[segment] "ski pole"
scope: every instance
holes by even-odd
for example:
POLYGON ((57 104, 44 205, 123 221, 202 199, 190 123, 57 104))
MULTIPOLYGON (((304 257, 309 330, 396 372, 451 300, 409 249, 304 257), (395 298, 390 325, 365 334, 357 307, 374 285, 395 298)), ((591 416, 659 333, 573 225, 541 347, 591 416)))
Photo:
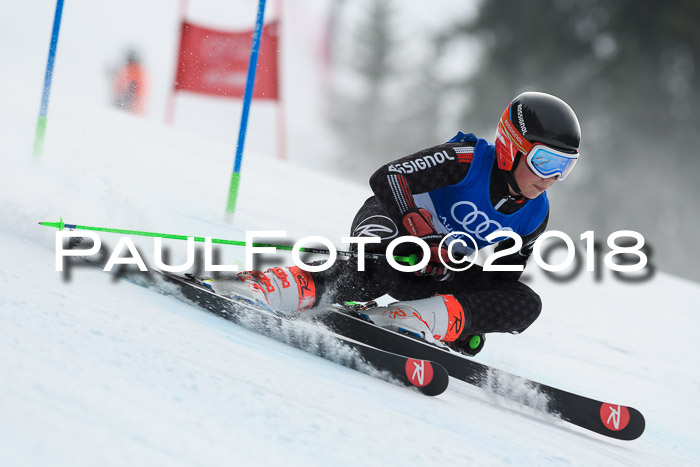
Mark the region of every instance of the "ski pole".
MULTIPOLYGON (((61 217, 59 222, 39 222, 40 225, 57 228, 60 231, 66 228, 70 230, 85 230, 139 236, 156 237, 179 240, 186 240, 191 237, 197 242, 204 242, 206 237, 194 237, 190 236, 132 230, 88 226, 64 223, 61 217)), ((418 256, 414 254, 409 256, 394 256, 395 261, 411 265, 415 265, 418 261, 418 256)), ((247 246, 246 242, 241 241, 211 238, 211 243, 239 246, 247 246)), ((293 246, 273 244, 257 243, 252 243, 251 246, 256 247, 273 247, 282 250, 294 250, 293 246)), ((330 254, 330 250, 314 248, 300 247, 298 251, 319 254, 330 254)), ((386 257, 386 254, 376 253, 364 253, 366 259, 378 260, 386 257)), ((360 255, 356 252, 344 251, 336 251, 339 256, 356 258, 360 255)))

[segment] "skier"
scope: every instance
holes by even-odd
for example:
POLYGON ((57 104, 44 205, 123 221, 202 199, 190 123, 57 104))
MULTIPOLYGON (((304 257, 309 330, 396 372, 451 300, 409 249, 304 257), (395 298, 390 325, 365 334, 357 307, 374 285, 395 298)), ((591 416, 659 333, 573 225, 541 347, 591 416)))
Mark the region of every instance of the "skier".
MULTIPOLYGON (((358 211, 350 230, 353 237, 378 237, 382 243, 366 245, 366 252, 384 252, 389 241, 403 235, 418 237, 428 244, 430 253, 428 265, 416 273, 399 272, 384 261, 366 261, 365 271, 358 271, 357 260, 339 261, 323 272, 308 272, 294 266, 242 273, 233 281, 216 280, 210 285, 219 293, 250 291, 276 311, 301 311, 313 307, 348 301, 371 301, 386 294, 400 301, 387 307, 368 307, 360 312, 375 324, 436 342, 442 342, 457 350, 473 355, 483 348, 483 334, 495 332, 521 333, 537 319, 541 310, 541 300, 535 292, 519 280, 522 271, 486 271, 476 264, 464 271, 455 272, 446 249, 452 241, 455 252, 470 255, 474 249, 462 232, 471 235, 479 249, 497 242, 496 253, 515 246, 514 239, 503 237, 489 242, 485 238, 496 231, 511 231, 522 237, 522 247, 494 261, 495 265, 524 266, 532 251, 534 242, 547 226, 549 207, 546 190, 556 182, 567 177, 578 160, 581 134, 579 122, 573 110, 561 99, 545 93, 526 92, 517 96, 504 111, 497 126, 495 146, 473 135, 461 133, 448 142, 416 153, 382 166, 369 178, 373 194, 358 211)), ((405 242, 395 254, 424 253, 419 245, 405 242)))

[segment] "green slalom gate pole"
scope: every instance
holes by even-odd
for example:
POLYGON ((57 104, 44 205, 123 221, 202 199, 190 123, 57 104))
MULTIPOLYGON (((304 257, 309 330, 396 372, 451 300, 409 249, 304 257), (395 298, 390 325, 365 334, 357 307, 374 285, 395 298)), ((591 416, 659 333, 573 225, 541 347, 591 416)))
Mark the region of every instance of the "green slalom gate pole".
MULTIPOLYGON (((57 222, 39 222, 40 226, 55 227, 60 231, 66 228, 70 230, 80 230, 95 231, 128 235, 167 238, 165 239, 186 240, 191 237, 197 242, 205 242, 205 237, 201 237, 131 230, 68 224, 61 219, 57 222)), ((416 254, 408 256, 393 256, 395 261, 405 263, 409 265, 414 265, 418 262, 418 258, 416 254)), ((212 238, 211 243, 239 246, 247 246, 246 242, 242 241, 212 238)), ((273 244, 257 243, 252 243, 251 246, 256 247, 272 247, 277 249, 290 251, 294 249, 293 246, 273 244)), ((330 254, 329 250, 323 249, 300 247, 299 251, 308 253, 323 254, 330 254)), ((365 253, 364 258, 376 260, 387 257, 379 253, 365 253)), ((345 251, 336 251, 339 256, 358 258, 359 254, 355 252, 345 251)))

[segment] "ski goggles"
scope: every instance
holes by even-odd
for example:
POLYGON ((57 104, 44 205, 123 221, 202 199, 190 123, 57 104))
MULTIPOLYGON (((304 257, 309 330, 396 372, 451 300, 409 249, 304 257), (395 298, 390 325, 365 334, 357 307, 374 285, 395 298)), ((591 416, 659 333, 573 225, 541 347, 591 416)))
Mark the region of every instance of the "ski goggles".
POLYGON ((579 153, 572 154, 563 152, 541 144, 535 144, 531 150, 527 153, 526 160, 529 167, 535 174, 542 178, 549 178, 553 176, 559 176, 558 180, 562 180, 566 178, 573 169, 578 159, 579 153))
POLYGON ((497 148, 503 151, 512 165, 518 151, 522 154, 531 170, 541 178, 549 178, 553 176, 558 176, 560 181, 565 179, 574 167, 580 153, 567 153, 539 143, 533 143, 525 139, 509 120, 509 107, 502 116, 496 131, 497 148))

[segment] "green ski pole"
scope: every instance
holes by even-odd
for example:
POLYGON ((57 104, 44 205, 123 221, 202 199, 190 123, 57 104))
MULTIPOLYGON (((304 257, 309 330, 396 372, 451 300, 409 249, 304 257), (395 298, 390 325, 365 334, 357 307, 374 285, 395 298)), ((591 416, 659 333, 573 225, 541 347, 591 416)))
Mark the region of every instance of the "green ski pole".
MULTIPOLYGON (((197 242, 205 242, 205 237, 190 236, 132 230, 89 226, 65 223, 61 217, 58 222, 39 222, 40 225, 57 228, 60 231, 64 229, 75 230, 85 230, 139 236, 156 237, 179 240, 186 240, 191 237, 197 242)), ((416 254, 408 256, 393 256, 396 261, 410 265, 414 265, 419 261, 416 254)), ((211 243, 239 246, 246 246, 246 242, 242 241, 212 238, 211 243)), ((290 251, 294 249, 293 246, 273 244, 257 243, 252 243, 251 246, 256 247, 272 247, 277 249, 290 251)), ((330 254, 330 250, 324 249, 302 247, 298 249, 302 252, 320 254, 330 254)), ((379 253, 364 253, 366 259, 378 260, 386 257, 386 255, 379 253)), ((344 251, 336 251, 339 256, 356 258, 360 255, 356 252, 344 251)))

